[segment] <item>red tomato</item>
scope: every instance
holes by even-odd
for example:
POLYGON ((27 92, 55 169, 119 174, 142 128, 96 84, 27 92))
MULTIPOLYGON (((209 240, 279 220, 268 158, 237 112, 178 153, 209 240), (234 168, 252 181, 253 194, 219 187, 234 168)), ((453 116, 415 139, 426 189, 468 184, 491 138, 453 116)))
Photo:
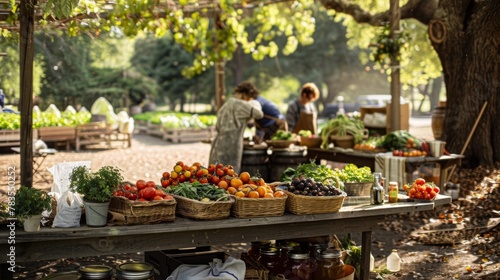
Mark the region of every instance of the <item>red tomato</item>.
POLYGON ((166 187, 170 186, 170 182, 171 183, 169 179, 165 179, 161 180, 161 183, 162 187, 166 188, 166 187))
POLYGON ((124 183, 122 187, 124 190, 130 190, 128 189, 132 186, 128 183, 124 183))
POLYGON ((417 178, 415 181, 416 184, 418 185, 422 185, 426 183, 426 181, 422 178, 417 178))
POLYGON ((152 199, 156 194, 156 188, 152 187, 147 187, 140 191, 140 194, 142 191, 142 198, 144 198, 148 200, 152 199))
POLYGON ((145 188, 146 186, 146 181, 141 179, 139 180, 137 180, 136 184, 136 188, 139 190, 141 190, 145 188))
POLYGON ((199 178, 203 176, 203 171, 204 170, 200 169, 196 171, 195 175, 198 179, 199 178))
POLYGON ((181 174, 180 176, 179 174, 178 181, 181 183, 186 181, 186 176, 184 174, 181 174))
POLYGON ((430 195, 430 199, 434 199, 436 197, 437 193, 433 191, 432 191, 428 194, 430 195))
POLYGON ((153 181, 147 181, 146 183, 146 187, 151 187, 156 188, 156 183, 153 181))
POLYGON ((427 193, 429 193, 433 190, 432 186, 431 186, 427 184, 426 183, 425 188, 427 193))
POLYGON ((139 198, 138 201, 142 202, 146 202, 149 201, 143 198, 139 198))
POLYGON ((212 184, 216 185, 220 182, 220 178, 217 176, 212 176, 211 179, 212 184))
POLYGON ((164 179, 168 179, 170 177, 170 173, 168 172, 164 172, 162 175, 162 176, 164 179))
POLYGON ((156 196, 164 197, 165 195, 163 191, 158 189, 156 189, 156 196))
POLYGON ((198 181, 203 184, 204 184, 208 183, 208 179, 206 177, 202 177, 201 179, 200 177, 198 181))
POLYGON ((162 198, 165 200, 175 199, 172 197, 174 196, 169 195, 166 195, 162 198))
POLYGON ((132 193, 137 193, 137 188, 135 187, 130 187, 128 191, 132 193))
POLYGON ((214 164, 210 164, 207 169, 208 172, 212 174, 213 174, 214 170, 215 172, 216 166, 214 164))
POLYGON ((217 168, 216 171, 216 175, 220 176, 224 176, 225 174, 224 170, 220 168, 217 168))
POLYGON ((440 193, 440 188, 436 186, 434 186, 433 190, 436 194, 440 193))
POLYGON ((164 199, 160 196, 154 196, 152 200, 162 200, 164 199))

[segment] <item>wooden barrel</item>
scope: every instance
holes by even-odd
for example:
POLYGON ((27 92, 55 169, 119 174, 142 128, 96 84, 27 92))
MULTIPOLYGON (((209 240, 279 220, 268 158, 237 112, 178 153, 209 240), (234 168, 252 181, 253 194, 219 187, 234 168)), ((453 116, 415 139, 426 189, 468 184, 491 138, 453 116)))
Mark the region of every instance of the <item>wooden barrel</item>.
POLYGON ((441 139, 443 126, 445 117, 446 107, 444 106, 437 106, 433 111, 431 121, 431 125, 434 138, 434 139, 439 140, 441 139))
POLYGON ((307 150, 274 150, 270 156, 270 166, 271 164, 270 173, 270 182, 274 182, 279 181, 284 171, 289 167, 296 169, 299 164, 308 163, 310 158, 306 157, 307 153, 307 150))
POLYGON ((251 176, 255 176, 258 173, 264 181, 269 182, 270 167, 269 162, 269 157, 267 153, 267 149, 245 148, 243 150, 243 154, 241 162, 240 173, 245 171, 250 173, 251 176))

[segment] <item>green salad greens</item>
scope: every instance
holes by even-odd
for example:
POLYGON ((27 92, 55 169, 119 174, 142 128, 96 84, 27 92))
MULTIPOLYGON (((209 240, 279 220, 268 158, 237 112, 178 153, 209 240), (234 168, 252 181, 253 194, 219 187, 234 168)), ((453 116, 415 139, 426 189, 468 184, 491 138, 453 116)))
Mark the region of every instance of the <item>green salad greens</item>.
POLYGON ((348 164, 342 169, 337 169, 336 168, 335 173, 343 183, 366 183, 373 182, 373 176, 370 168, 365 166, 365 167, 358 168, 356 165, 352 164, 348 164))

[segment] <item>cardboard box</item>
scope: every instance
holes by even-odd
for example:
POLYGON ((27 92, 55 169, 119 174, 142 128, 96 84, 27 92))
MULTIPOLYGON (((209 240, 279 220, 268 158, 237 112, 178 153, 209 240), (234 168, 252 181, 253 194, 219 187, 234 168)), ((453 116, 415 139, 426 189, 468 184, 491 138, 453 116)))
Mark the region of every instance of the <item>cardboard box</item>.
MULTIPOLYGON (((384 107, 364 106, 360 107, 360 120, 364 120, 365 115, 370 114, 378 113, 386 115, 386 123, 385 127, 386 133, 391 132, 391 108, 390 110, 391 104, 389 103, 384 107)), ((409 103, 400 104, 400 130, 409 130, 409 122, 410 116, 409 103)), ((365 128, 370 129, 370 126, 365 128)), ((375 129, 379 129, 376 126, 375 129)))
POLYGON ((203 247, 196 247, 184 249, 145 252, 145 262, 146 262, 154 266, 156 275, 156 279, 164 280, 179 266, 183 264, 207 264, 213 261, 214 258, 225 260, 227 256, 224 251, 213 250, 208 246, 203 247))

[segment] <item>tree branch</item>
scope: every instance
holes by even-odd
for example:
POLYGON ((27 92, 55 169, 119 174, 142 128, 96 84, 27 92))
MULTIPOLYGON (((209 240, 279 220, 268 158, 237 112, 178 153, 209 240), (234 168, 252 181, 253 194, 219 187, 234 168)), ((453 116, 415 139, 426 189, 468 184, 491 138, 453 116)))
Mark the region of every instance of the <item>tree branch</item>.
MULTIPOLYGON (((359 23, 367 23, 374 26, 379 26, 389 22, 390 18, 389 11, 373 14, 363 9, 358 5, 348 0, 319 0, 322 5, 326 8, 350 15, 359 23)), ((435 11, 438 5, 438 0, 411 0, 401 8, 401 19, 414 18, 427 25, 433 17, 435 11)))

